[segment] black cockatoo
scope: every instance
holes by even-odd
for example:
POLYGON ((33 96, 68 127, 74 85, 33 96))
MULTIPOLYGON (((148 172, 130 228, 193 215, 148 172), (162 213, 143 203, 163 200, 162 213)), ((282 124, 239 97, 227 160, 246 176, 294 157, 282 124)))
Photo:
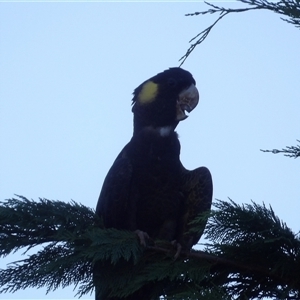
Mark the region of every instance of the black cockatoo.
MULTIPOLYGON (((212 181, 210 171, 204 166, 191 171, 184 168, 180 160, 180 143, 175 129, 179 122, 187 118, 186 112, 191 112, 198 104, 199 96, 195 80, 188 71, 175 67, 164 71, 147 80, 134 90, 132 111, 134 115, 134 129, 132 138, 117 157, 106 177, 100 194, 96 210, 96 214, 103 218, 104 226, 108 228, 112 227, 117 229, 135 231, 142 244, 147 244, 147 238, 171 241, 177 246, 177 256, 181 249, 188 250, 199 241, 202 232, 189 235, 185 234, 189 229, 189 223, 200 213, 210 210, 212 199, 212 181)), ((125 299, 152 299, 138 292, 125 299)), ((107 297, 100 299, 116 299, 107 297)))

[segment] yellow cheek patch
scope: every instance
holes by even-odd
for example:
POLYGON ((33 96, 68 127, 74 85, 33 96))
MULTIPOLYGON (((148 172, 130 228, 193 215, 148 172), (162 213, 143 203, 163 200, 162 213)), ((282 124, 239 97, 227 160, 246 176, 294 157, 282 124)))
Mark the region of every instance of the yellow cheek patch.
POLYGON ((158 84, 157 84, 152 81, 147 81, 142 87, 142 88, 139 94, 138 95, 138 101, 142 104, 146 104, 151 102, 154 101, 156 96, 158 92, 158 84))

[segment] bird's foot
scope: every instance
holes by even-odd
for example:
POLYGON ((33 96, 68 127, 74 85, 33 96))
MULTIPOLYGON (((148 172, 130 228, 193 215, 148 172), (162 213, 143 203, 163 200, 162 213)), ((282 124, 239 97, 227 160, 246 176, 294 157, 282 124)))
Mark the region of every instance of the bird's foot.
POLYGON ((149 235, 145 232, 140 230, 135 230, 136 235, 137 235, 141 245, 145 247, 146 247, 146 241, 150 239, 149 235))
POLYGON ((174 239, 171 243, 175 248, 176 246, 176 252, 174 258, 175 261, 179 256, 181 254, 182 248, 181 244, 179 243, 175 240, 174 239))

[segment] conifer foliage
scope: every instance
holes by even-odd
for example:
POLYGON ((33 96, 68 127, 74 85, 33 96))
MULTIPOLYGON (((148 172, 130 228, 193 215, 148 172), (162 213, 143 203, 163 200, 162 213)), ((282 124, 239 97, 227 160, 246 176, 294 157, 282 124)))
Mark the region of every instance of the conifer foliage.
MULTIPOLYGON (((255 204, 238 205, 232 201, 217 201, 209 219, 206 229, 206 236, 208 243, 203 251, 197 250, 181 254, 180 258, 174 260, 175 249, 171 244, 163 241, 156 241, 145 248, 141 247, 134 233, 103 228, 101 220, 96 216, 93 210, 73 201, 69 203, 40 199, 36 202, 21 196, 0 203, 0 256, 6 256, 22 248, 26 252, 36 246, 40 246, 35 253, 0 270, 0 292, 12 292, 29 287, 47 287, 48 291, 73 284, 77 289, 77 297, 92 292, 97 281, 93 282, 92 273, 93 264, 97 261, 102 261, 103 267, 100 289, 104 292, 113 287, 111 296, 127 296, 148 283, 154 284, 154 294, 169 299, 254 299, 265 297, 276 299, 300 299, 300 237, 291 231, 275 214, 271 207, 255 204)), ((202 230, 203 215, 193 222, 193 230, 202 230)))

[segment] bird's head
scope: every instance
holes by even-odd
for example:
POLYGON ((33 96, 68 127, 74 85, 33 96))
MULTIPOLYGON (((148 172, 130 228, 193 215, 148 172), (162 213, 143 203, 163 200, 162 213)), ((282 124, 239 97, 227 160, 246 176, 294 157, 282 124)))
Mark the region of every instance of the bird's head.
POLYGON ((197 89, 195 80, 189 72, 177 67, 174 67, 164 71, 147 80, 134 90, 133 104, 132 111, 134 114, 134 132, 138 131, 146 127, 158 128, 165 127, 170 127, 174 130, 179 122, 187 118, 186 112, 190 112, 197 106, 199 99, 199 94, 197 89))

